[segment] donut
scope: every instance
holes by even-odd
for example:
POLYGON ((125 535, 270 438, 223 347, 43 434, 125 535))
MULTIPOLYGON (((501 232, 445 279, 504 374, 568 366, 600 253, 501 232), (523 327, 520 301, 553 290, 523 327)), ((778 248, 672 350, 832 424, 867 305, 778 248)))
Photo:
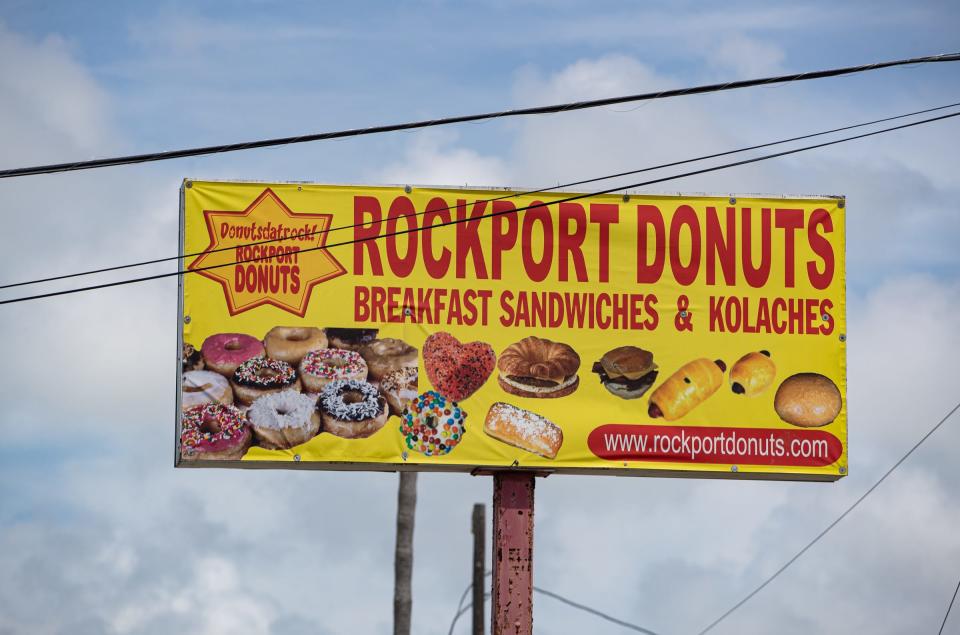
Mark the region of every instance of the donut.
POLYGON ((317 434, 321 423, 320 415, 316 410, 316 399, 292 390, 287 390, 276 393, 269 393, 256 399, 248 411, 247 416, 255 437, 260 446, 267 449, 287 449, 305 442, 317 434))
POLYGON ((242 363, 252 358, 264 356, 264 348, 261 342, 250 335, 235 333, 223 333, 210 336, 202 343, 201 350, 206 369, 212 370, 230 378, 242 363))
POLYGON ((425 371, 433 387, 442 394, 456 401, 463 401, 479 389, 491 375, 496 365, 496 355, 491 345, 481 341, 462 343, 449 333, 437 332, 427 337, 423 345, 423 355, 425 371))
POLYGON ((182 354, 181 358, 182 372, 204 369, 204 362, 201 353, 194 348, 191 344, 184 342, 182 346, 182 354))
POLYGON ((307 352, 317 349, 323 349, 327 347, 327 338, 322 330, 314 327, 282 327, 278 326, 271 329, 264 338, 264 343, 267 357, 286 362, 295 366, 299 363, 307 352))
POLYGON ((386 400, 375 387, 366 382, 354 380, 333 380, 322 389, 318 402, 318 407, 322 413, 323 431, 340 437, 351 439, 368 437, 382 428, 387 419, 388 411, 386 400))
POLYGON ((460 408, 457 402, 448 399, 436 391, 427 391, 407 403, 400 417, 400 431, 403 436, 408 449, 430 456, 445 455, 454 449, 462 440, 465 430, 465 420, 467 413, 460 408))
POLYGON ((196 406, 210 403, 233 404, 233 392, 229 383, 222 375, 209 371, 197 370, 183 373, 181 407, 183 411, 196 406))
POLYGON ((337 328, 328 326, 325 330, 329 343, 330 347, 339 349, 359 351, 364 345, 369 343, 376 339, 379 329, 337 328))
POLYGON ((240 460, 252 443, 252 433, 242 412, 232 405, 216 404, 198 405, 183 412, 181 419, 180 450, 182 458, 186 460, 208 459, 213 460, 240 460))
POLYGON ((308 352, 300 363, 299 368, 304 390, 311 392, 318 393, 331 381, 341 379, 349 379, 361 381, 366 380, 368 371, 366 363, 359 353, 351 350, 332 349, 321 349, 308 352))
POLYGON ((235 372, 231 381, 236 400, 243 405, 249 405, 259 397, 265 394, 290 389, 300 391, 301 383, 295 368, 286 362, 261 357, 257 357, 246 361, 239 366, 235 372))
POLYGON ((837 417, 842 407, 842 395, 832 380, 822 375, 814 373, 799 373, 788 378, 779 386, 774 401, 774 407, 779 417, 787 423, 801 427, 820 427, 829 424, 837 417))
POLYGON ((416 367, 418 363, 418 350, 400 339, 390 338, 374 340, 362 347, 359 352, 366 362, 371 380, 378 382, 388 373, 407 367, 416 367))
POLYGON ((772 384, 776 375, 776 367, 770 356, 769 351, 764 350, 749 353, 740 358, 732 367, 730 373, 731 392, 749 397, 758 396, 767 390, 772 384))
POLYGON ((404 404, 416 398, 418 393, 418 367, 405 367, 386 374, 380 379, 379 388, 386 398, 392 414, 398 415, 402 412, 404 404))

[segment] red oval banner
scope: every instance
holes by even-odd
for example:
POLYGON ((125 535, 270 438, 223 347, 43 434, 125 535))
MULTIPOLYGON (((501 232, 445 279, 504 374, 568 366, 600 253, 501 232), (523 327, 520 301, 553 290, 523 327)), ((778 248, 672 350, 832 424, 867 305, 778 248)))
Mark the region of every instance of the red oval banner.
POLYGON ((675 426, 661 426, 606 424, 593 429, 588 438, 588 447, 599 458, 618 461, 633 460, 696 463, 795 466, 827 466, 837 461, 842 454, 842 444, 836 436, 821 430, 801 430, 675 426))

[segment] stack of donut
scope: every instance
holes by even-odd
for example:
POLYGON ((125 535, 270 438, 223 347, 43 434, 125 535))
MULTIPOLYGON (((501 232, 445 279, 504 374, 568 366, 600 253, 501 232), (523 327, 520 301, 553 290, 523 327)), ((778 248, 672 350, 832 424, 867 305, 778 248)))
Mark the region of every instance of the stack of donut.
POLYGON ((389 414, 400 414, 405 403, 417 395, 417 349, 396 338, 377 339, 378 329, 325 328, 294 326, 273 327, 262 340, 243 333, 219 333, 206 338, 199 350, 185 342, 182 355, 181 432, 181 456, 185 459, 239 460, 252 444, 271 450, 285 450, 304 443, 323 431, 347 439, 367 437, 382 428, 389 414))

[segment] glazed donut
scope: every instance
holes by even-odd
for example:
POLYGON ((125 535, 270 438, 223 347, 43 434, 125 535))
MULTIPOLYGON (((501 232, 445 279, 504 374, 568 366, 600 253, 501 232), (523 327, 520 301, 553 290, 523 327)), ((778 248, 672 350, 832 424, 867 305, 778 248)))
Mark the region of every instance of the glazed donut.
POLYGON ((408 449, 419 452, 427 456, 437 456, 447 454, 460 443, 465 432, 465 420, 467 413, 460 408, 457 402, 451 401, 436 391, 428 391, 407 403, 400 417, 400 431, 403 436, 408 449))
POLYGON ((749 353, 740 358, 732 367, 730 373, 730 381, 732 392, 736 394, 742 394, 748 397, 754 397, 766 391, 772 384, 776 375, 776 367, 770 356, 769 351, 764 350, 749 353))
POLYGON ((204 362, 201 353, 192 346, 191 344, 184 342, 182 346, 182 352, 181 361, 182 367, 181 372, 184 372, 204 369, 204 362))
POLYGON ((321 423, 320 415, 316 410, 316 399, 291 390, 286 390, 281 392, 267 394, 254 401, 247 414, 254 435, 261 447, 268 449, 287 449, 305 442, 317 434, 321 423))
POLYGON ((232 405, 214 404, 207 404, 193 407, 183 412, 181 419, 180 450, 182 458, 186 460, 240 460, 251 444, 252 433, 242 412, 232 405))
POLYGON ((291 389, 297 391, 301 390, 301 383, 295 368, 285 362, 261 357, 257 357, 246 361, 237 368, 231 381, 236 400, 243 405, 251 405, 257 398, 266 394, 291 389))
POLYGON ((384 375, 380 381, 379 388, 386 398, 392 414, 399 415, 403 410, 405 404, 410 401, 416 399, 418 392, 418 367, 405 367, 384 375))
POLYGON ((388 417, 388 410, 386 400, 375 387, 368 383, 354 380, 334 380, 326 385, 320 393, 318 407, 322 412, 323 431, 344 438, 352 439, 368 437, 382 428, 388 417))
POLYGON ((242 363, 252 358, 264 356, 264 348, 262 343, 250 335, 235 333, 223 333, 210 336, 203 342, 201 350, 206 368, 212 370, 230 378, 242 363))
POLYGON ((360 381, 366 381, 368 371, 366 363, 358 353, 353 351, 337 349, 319 349, 307 353, 301 362, 299 368, 304 390, 308 392, 319 393, 329 382, 340 379, 348 379, 360 381))
POLYGON ((197 370, 199 371, 189 371, 183 374, 182 387, 181 409, 186 410, 195 406, 211 403, 218 403, 228 405, 233 403, 233 392, 229 383, 222 375, 209 371, 197 370))
POLYGON ((387 373, 407 367, 416 367, 418 363, 418 350, 400 339, 390 338, 386 338, 373 341, 361 348, 360 353, 366 362, 370 375, 370 380, 379 382, 387 373))
POLYGON ((271 329, 264 338, 264 343, 267 357, 286 362, 295 366, 299 363, 307 352, 317 349, 323 349, 327 347, 327 338, 322 330, 314 327, 282 327, 278 326, 271 329))
POLYGON ((325 331, 328 338, 330 347, 348 350, 359 351, 364 345, 373 341, 376 337, 378 333, 378 329, 339 328, 332 327, 327 327, 325 331))

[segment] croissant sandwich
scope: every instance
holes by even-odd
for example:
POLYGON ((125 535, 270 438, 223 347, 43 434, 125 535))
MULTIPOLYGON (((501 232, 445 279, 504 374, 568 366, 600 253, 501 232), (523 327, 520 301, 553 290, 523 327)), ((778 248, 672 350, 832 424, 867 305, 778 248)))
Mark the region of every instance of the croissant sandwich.
POLYGON ((723 374, 726 370, 726 364, 721 360, 711 361, 707 359, 697 359, 684 365, 655 390, 649 399, 648 415, 654 418, 662 417, 669 422, 683 417, 717 391, 723 383, 723 374))
POLYGON ((498 359, 497 366, 500 372, 498 380, 501 387, 507 393, 523 397, 542 398, 556 398, 572 394, 579 386, 579 378, 577 374, 580 364, 580 357, 569 345, 531 336, 511 345, 505 349, 498 359))

